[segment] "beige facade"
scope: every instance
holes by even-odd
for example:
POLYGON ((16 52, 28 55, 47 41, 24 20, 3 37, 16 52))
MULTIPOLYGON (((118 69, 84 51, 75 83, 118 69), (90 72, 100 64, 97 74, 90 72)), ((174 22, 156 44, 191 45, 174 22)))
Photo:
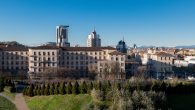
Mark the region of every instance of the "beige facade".
POLYGON ((55 47, 41 46, 43 47, 39 47, 31 48, 29 50, 29 73, 36 74, 43 72, 45 68, 65 68, 70 70, 74 70, 78 71, 79 76, 86 76, 87 71, 89 70, 90 65, 96 65, 97 67, 97 71, 100 72, 101 70, 101 65, 97 65, 101 62, 114 61, 119 63, 120 65, 120 70, 121 72, 125 72, 125 55, 118 52, 117 53, 115 48, 107 47, 63 47, 57 48, 59 47, 55 47))
POLYGON ((0 70, 3 71, 15 73, 28 71, 28 48, 23 47, 21 48, 22 47, 5 46, 1 46, 0 49, 0 70))
POLYGON ((165 52, 158 52, 160 53, 153 54, 151 55, 149 63, 150 62, 152 65, 152 70, 156 72, 172 72, 172 68, 173 64, 174 56, 172 56, 172 55, 165 52))

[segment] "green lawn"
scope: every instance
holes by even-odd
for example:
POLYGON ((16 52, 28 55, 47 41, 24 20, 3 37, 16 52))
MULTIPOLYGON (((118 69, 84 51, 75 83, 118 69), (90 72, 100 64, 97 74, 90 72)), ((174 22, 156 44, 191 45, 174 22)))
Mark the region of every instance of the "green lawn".
POLYGON ((17 110, 14 104, 5 98, 0 96, 0 110, 17 110))
POLYGON ((81 94, 79 95, 59 95, 43 96, 27 97, 25 97, 25 99, 27 103, 27 104, 31 110, 80 110, 85 106, 91 102, 92 100, 91 96, 86 94, 85 95, 81 94))
POLYGON ((15 93, 11 93, 10 91, 11 87, 7 86, 3 89, 5 90, 1 93, 3 94, 10 98, 10 99, 15 100, 15 93))
POLYGON ((168 107, 172 109, 173 110, 195 110, 195 94, 175 94, 173 95, 168 95, 167 98, 167 103, 168 107))

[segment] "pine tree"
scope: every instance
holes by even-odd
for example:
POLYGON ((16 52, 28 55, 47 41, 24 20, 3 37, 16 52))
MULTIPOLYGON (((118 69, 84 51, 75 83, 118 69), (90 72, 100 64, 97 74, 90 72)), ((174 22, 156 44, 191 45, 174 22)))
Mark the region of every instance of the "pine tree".
POLYGON ((59 82, 55 85, 54 94, 57 95, 59 94, 59 84, 60 86, 59 82))
POLYGON ((11 86, 11 91, 12 93, 16 92, 16 88, 14 83, 12 83, 11 86))
POLYGON ((90 82, 88 85, 88 91, 86 92, 91 93, 91 91, 92 91, 94 87, 93 82, 90 82))
POLYGON ((39 85, 36 85, 33 91, 34 95, 35 96, 39 94, 37 94, 38 86, 39 85))
POLYGON ((80 90, 82 94, 86 94, 88 89, 87 86, 86 82, 84 80, 80 88, 80 90))
POLYGON ((0 76, 0 91, 1 93, 4 89, 5 85, 4 78, 0 76))
POLYGON ((45 88, 44 91, 45 96, 46 95, 50 95, 49 89, 50 89, 49 83, 48 83, 45 88))
POLYGON ((76 81, 73 86, 72 91, 73 94, 79 94, 80 93, 79 89, 79 85, 77 81, 76 81))
POLYGON ((63 95, 66 93, 65 88, 65 82, 61 82, 60 87, 60 94, 63 95))
POLYGON ((41 95, 41 86, 38 85, 38 87, 36 91, 37 91, 37 95, 41 95))
POLYGON ((43 84, 41 88, 41 95, 45 95, 44 92, 45 88, 45 84, 43 84))
POLYGON ((31 84, 28 90, 28 96, 33 97, 34 95, 34 91, 33 93, 34 87, 34 86, 35 85, 31 84))
POLYGON ((49 89, 50 95, 54 95, 54 91, 55 87, 54 83, 51 83, 50 86, 50 91, 49 89))
POLYGON ((66 88, 67 93, 66 91, 67 94, 72 94, 72 86, 71 82, 69 82, 66 88))

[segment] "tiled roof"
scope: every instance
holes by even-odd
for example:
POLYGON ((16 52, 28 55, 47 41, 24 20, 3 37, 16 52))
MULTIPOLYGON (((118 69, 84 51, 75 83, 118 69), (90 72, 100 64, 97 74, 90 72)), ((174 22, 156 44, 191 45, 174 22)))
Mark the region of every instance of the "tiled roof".
POLYGON ((165 52, 158 52, 160 53, 156 53, 155 55, 160 56, 174 56, 170 54, 165 52))
POLYGON ((101 51, 105 49, 106 50, 115 50, 115 48, 111 47, 63 47, 62 49, 66 51, 101 51))
POLYGON ((116 51, 109 53, 111 55, 124 55, 126 54, 116 51))
POLYGON ((101 51, 105 49, 111 50, 115 50, 115 48, 111 47, 65 47, 51 46, 39 46, 37 47, 31 47, 31 49, 61 49, 65 51, 101 51))
POLYGON ((59 47, 55 46, 38 46, 36 47, 30 47, 30 49, 34 49, 37 50, 35 49, 40 50, 40 49, 43 50, 41 49, 45 50, 43 49, 47 50, 47 49, 51 50, 55 49, 59 49, 59 47))

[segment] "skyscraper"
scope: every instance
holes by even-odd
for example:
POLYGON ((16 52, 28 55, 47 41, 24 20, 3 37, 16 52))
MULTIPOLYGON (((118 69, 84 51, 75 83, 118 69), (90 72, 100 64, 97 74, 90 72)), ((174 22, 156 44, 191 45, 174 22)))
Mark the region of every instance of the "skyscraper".
POLYGON ((101 47, 101 40, 99 36, 96 32, 95 30, 90 34, 88 35, 87 42, 87 47, 101 47))
POLYGON ((62 47, 69 47, 70 45, 70 43, 68 41, 68 27, 70 26, 64 25, 59 25, 61 26, 56 26, 56 34, 57 42, 57 46, 62 47))

